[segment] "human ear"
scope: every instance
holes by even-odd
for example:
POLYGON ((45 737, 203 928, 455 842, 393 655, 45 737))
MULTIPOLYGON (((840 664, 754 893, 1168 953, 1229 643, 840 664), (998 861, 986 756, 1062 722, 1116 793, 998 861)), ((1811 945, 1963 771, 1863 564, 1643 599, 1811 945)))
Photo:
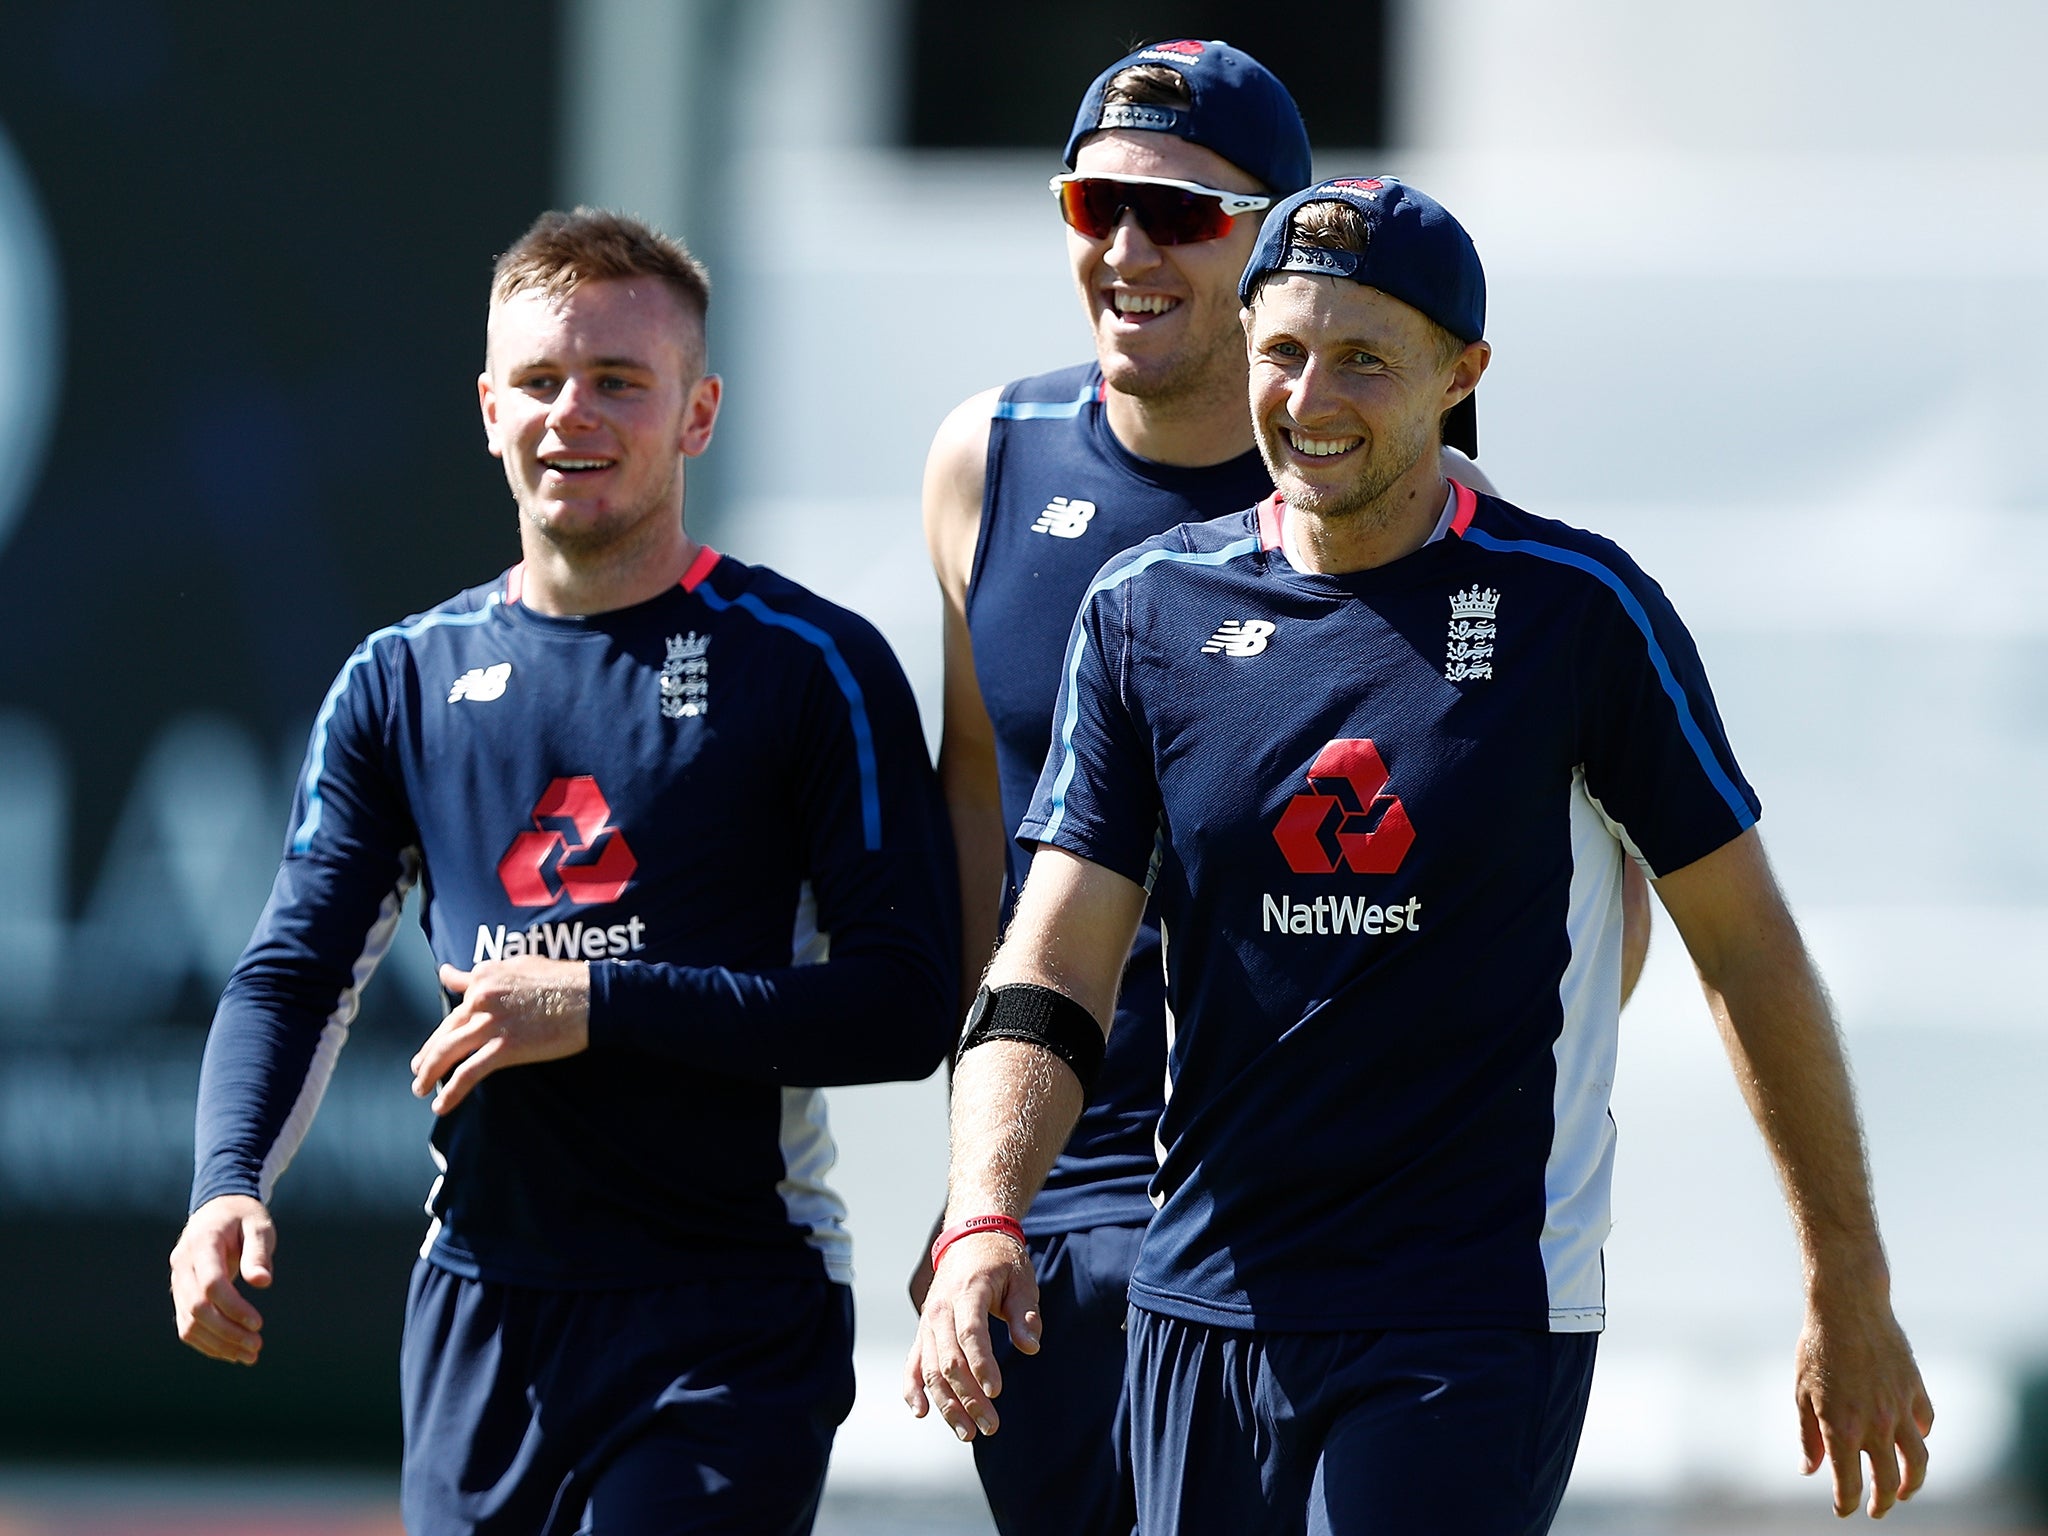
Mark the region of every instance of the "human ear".
POLYGON ((478 375, 477 381, 480 410, 486 435, 488 451, 495 457, 503 458, 503 448, 498 431, 497 404, 495 389, 490 375, 487 369, 478 375))
POLYGON ((710 446, 723 392, 722 378, 715 374, 705 374, 691 387, 685 407, 678 447, 684 456, 693 457, 701 455, 710 446))
POLYGON ((1468 343, 1453 364, 1450 379, 1447 386, 1445 410, 1457 404, 1474 391, 1490 362, 1491 345, 1482 340, 1468 343))

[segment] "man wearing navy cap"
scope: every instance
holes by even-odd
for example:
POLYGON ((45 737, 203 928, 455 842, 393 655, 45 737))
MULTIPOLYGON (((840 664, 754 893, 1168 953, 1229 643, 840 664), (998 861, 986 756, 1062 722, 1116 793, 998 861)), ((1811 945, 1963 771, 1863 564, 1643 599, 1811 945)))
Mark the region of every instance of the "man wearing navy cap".
POLYGON ((1061 1347, 1015 1227, 1100 1069, 1125 944, 1148 909, 1163 928, 1172 1041, 1155 1216, 1132 1276, 1128 1373, 1139 1530, 1166 1532, 1543 1532, 1570 1475, 1602 1322, 1625 863, 1648 870, 1687 944, 1783 1182, 1805 1259, 1807 1310, 1795 1385, 1809 1472, 1830 1462, 1837 1513, 1853 1511, 1868 1458, 1873 1516, 1921 1485, 1932 1411, 1890 1302, 1855 1110, 1828 1005, 1757 841, 1758 801, 1735 763, 1692 641, 1658 587, 1614 545, 1444 479, 1441 443, 1471 430, 1470 398, 1488 362, 1483 271, 1466 233, 1437 203, 1390 177, 1326 181, 1272 210, 1241 279, 1253 423, 1277 492, 1252 509, 1149 539, 1111 560, 1091 584, 1063 663, 1053 745, 1019 835, 1038 850, 1008 934, 975 1003, 956 1066, 948 1227, 910 1370, 915 1398, 969 1434, 997 1424, 988 1317, 1061 1347))
MULTIPOLYGON (((965 903, 965 980, 973 986, 1015 901, 1028 856, 1009 837, 1023 819, 1047 749, 1062 654, 1081 595, 1107 555, 1183 522, 1199 522, 1259 501, 1273 488, 1244 406, 1246 365, 1236 286, 1256 236, 1258 211, 1311 180, 1310 147, 1300 115, 1282 83, 1249 55, 1222 42, 1184 39, 1144 46, 1104 69, 1081 101, 1053 189, 1069 231, 1069 257, 1095 342, 1096 361, 989 390, 963 403, 940 428, 926 470, 923 514, 945 601, 945 711, 939 769, 953 818, 965 903)), ((1123 1371, 1125 1293, 1158 1167, 1153 1135, 1163 1104, 1167 1028, 1159 930, 1148 912, 1124 965, 1113 1045, 1101 1079, 1023 1224, 1060 1348, 1042 1358, 1024 1358, 998 1333, 1005 1434, 975 1441, 977 1467, 1004 1536, 1129 1531, 1128 1482, 1113 1424, 1123 1371)), ((1628 986, 1640 970, 1648 932, 1647 889, 1633 876, 1628 986)), ((1444 468, 1462 482, 1491 490, 1469 459, 1447 451, 1444 468)), ((1227 641, 1248 655, 1262 644, 1256 630, 1227 641)), ((927 1261, 911 1284, 920 1304, 931 1272, 927 1261)), ((1450 440, 1469 455, 1477 443, 1468 433, 1450 440)))

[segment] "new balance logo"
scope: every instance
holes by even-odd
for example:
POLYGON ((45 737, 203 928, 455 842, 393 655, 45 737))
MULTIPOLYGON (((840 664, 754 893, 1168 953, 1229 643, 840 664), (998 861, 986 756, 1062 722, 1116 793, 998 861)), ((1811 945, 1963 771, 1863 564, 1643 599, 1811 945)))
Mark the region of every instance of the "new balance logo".
POLYGON ((1096 504, 1086 500, 1055 496, 1030 528, 1032 532, 1049 534, 1056 537, 1074 539, 1082 536, 1097 511, 1096 504))
POLYGON ((452 703, 465 699, 475 702, 487 702, 498 699, 504 694, 512 667, 509 662, 501 662, 488 667, 471 669, 456 679, 448 691, 447 702, 452 703))
POLYGON ((1240 658, 1255 656, 1263 652, 1277 626, 1272 620, 1226 620, 1201 648, 1201 655, 1225 654, 1240 658))

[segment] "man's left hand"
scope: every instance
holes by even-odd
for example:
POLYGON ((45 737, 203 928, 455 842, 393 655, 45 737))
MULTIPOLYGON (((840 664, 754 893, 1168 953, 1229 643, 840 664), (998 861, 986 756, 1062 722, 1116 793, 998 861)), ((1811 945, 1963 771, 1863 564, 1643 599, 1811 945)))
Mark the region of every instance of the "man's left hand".
POLYGON ((1830 1464, 1835 1514, 1853 1514, 1861 1493, 1862 1463, 1867 1457, 1871 1474, 1868 1512, 1879 1519, 1899 1500, 1907 1499, 1922 1486, 1928 1465, 1925 1438, 1933 1426, 1933 1409, 1910 1348, 1883 1295, 1869 1286, 1849 1286, 1811 1300, 1799 1347, 1796 1391, 1807 1474, 1830 1464))
POLYGON ((433 1094, 432 1108, 438 1116, 450 1112, 486 1075, 505 1067, 564 1058, 584 1051, 588 1047, 589 964, 536 957, 481 962, 469 972, 444 964, 439 969, 440 985, 460 999, 412 1059, 413 1093, 420 1098, 433 1094))

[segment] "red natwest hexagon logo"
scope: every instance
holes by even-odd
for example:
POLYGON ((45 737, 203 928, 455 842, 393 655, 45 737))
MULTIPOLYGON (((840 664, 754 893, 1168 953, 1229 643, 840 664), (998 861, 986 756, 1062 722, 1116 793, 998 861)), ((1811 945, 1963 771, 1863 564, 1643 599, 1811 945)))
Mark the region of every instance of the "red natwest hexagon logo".
POLYGON ((497 866, 498 875, 511 903, 519 907, 549 907, 564 899, 577 906, 615 902, 625 891, 637 869, 637 861, 619 830, 608 825, 610 808, 593 776, 554 778, 535 804, 532 817, 536 830, 518 832, 497 866))
POLYGON ((1359 874, 1391 874, 1398 870, 1416 835, 1400 799, 1381 793, 1391 778, 1371 739, 1336 739, 1323 746, 1306 773, 1313 792, 1292 796, 1272 833, 1291 870, 1301 874, 1329 874, 1341 866, 1359 874))
POLYGON ((1192 56, 1200 56, 1205 50, 1204 44, 1199 40, 1183 39, 1154 44, 1144 51, 1158 53, 1174 53, 1192 56))

